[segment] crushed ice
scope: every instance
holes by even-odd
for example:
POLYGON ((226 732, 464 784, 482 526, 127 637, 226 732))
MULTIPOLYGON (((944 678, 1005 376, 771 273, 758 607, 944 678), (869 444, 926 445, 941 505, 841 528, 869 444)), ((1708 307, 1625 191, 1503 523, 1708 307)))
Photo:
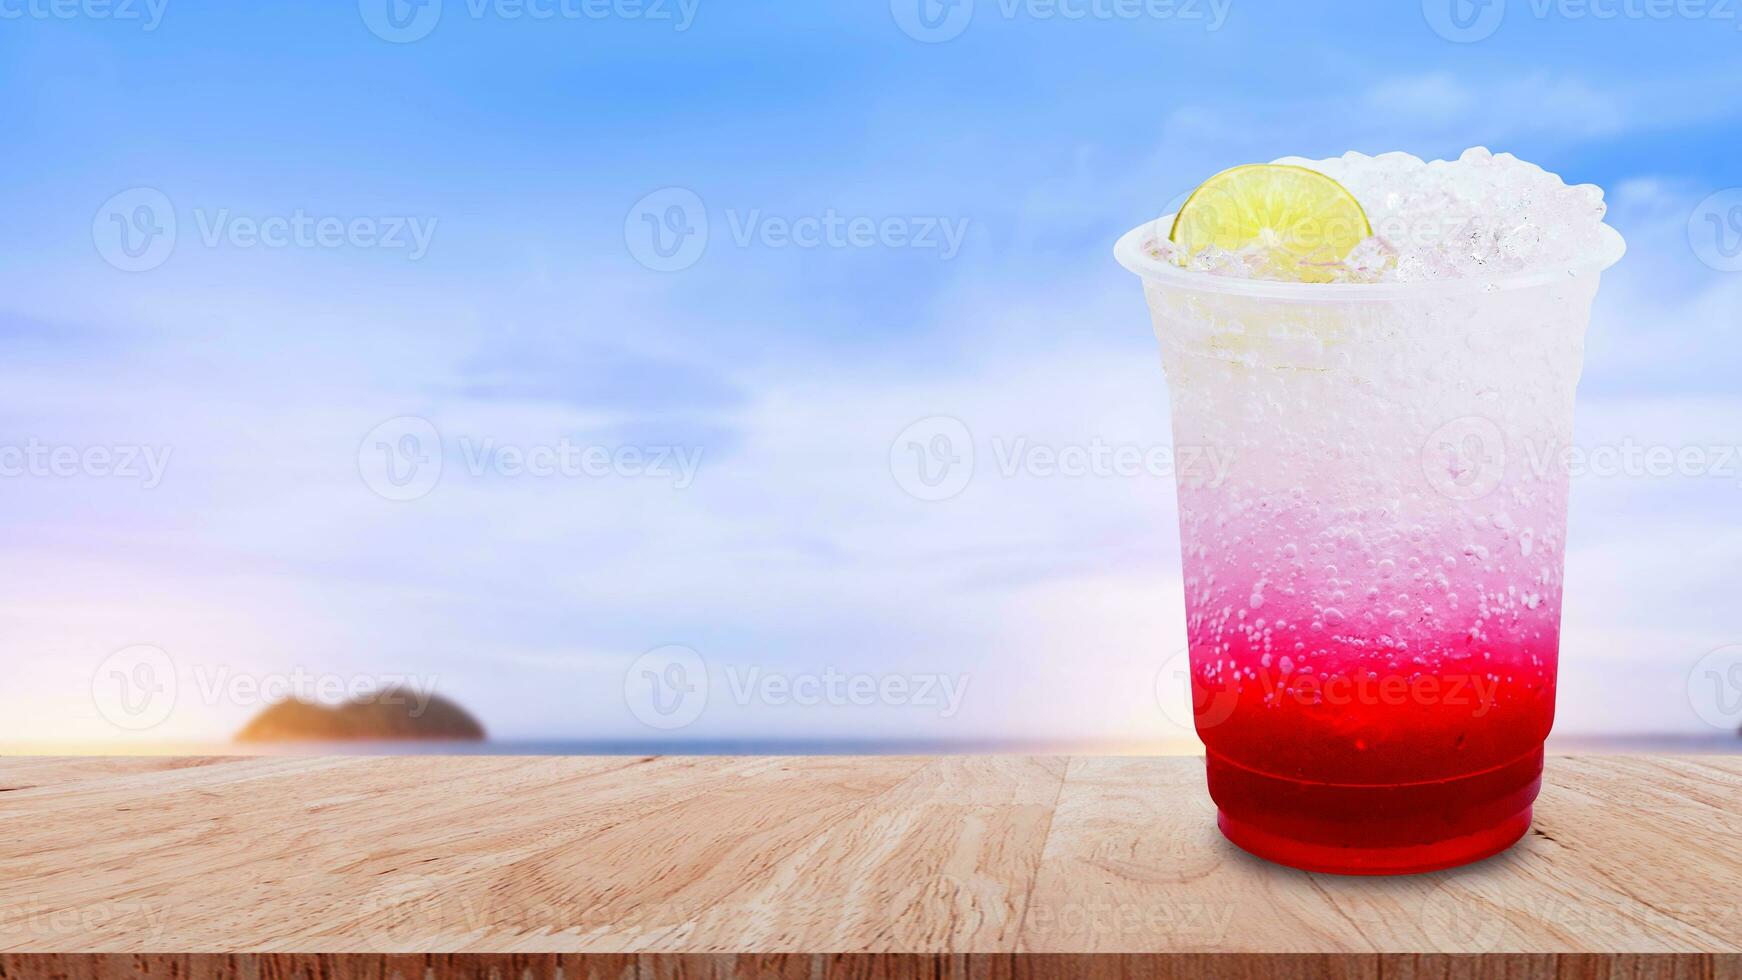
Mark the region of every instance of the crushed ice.
MULTIPOLYGON (((1589 184, 1568 186, 1556 175, 1507 153, 1493 154, 1478 146, 1464 151, 1456 161, 1430 161, 1397 151, 1372 157, 1354 152, 1321 161, 1288 156, 1273 162, 1315 169, 1340 182, 1362 204, 1374 231, 1332 269, 1335 282, 1414 282, 1509 275, 1568 264, 1598 249, 1605 206, 1601 189, 1589 184)), ((1236 250, 1207 247, 1188 255, 1163 238, 1148 243, 1151 255, 1189 270, 1236 278, 1287 280, 1293 278, 1266 248, 1257 244, 1236 250)))

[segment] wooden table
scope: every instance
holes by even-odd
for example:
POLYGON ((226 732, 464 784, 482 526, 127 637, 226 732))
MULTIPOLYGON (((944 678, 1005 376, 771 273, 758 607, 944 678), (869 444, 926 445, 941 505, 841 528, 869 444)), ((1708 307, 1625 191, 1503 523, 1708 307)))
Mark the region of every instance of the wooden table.
POLYGON ((898 976, 909 967, 929 976, 1202 976, 1254 968, 1252 955, 1203 960, 1186 954, 1328 954, 1257 961, 1266 972, 1333 976, 1502 969, 1514 975, 1582 975, 1647 966, 1689 976, 1741 976, 1742 951, 1742 758, 1552 757, 1533 832, 1509 853, 1457 871, 1380 880, 1304 874, 1249 858, 1217 835, 1198 758, 949 756, 943 757, 425 757, 0 759, 0 977, 91 974, 96 966, 142 966, 159 976, 246 975, 318 963, 323 975, 420 976, 425 965, 472 969, 450 953, 520 954, 496 962, 503 980, 557 976, 898 976), (126 953, 421 953, 420 959, 227 957, 85 960, 12 954, 78 951, 126 953), (1410 957, 1436 952, 1702 954, 1661 960, 1543 955, 1475 961, 1410 957), (1018 957, 1011 954, 1170 954, 1163 957, 1018 957))

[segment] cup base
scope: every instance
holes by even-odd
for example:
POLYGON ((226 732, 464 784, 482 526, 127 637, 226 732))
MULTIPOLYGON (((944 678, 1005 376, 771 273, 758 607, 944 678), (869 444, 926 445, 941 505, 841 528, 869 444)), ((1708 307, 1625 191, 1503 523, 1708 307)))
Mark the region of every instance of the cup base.
POLYGON ((1271 862, 1306 871, 1359 876, 1399 875, 1438 871, 1479 861, 1508 849, 1525 835, 1530 827, 1532 811, 1529 807, 1492 828, 1435 843, 1386 847, 1356 847, 1327 845, 1281 837, 1218 811, 1218 827, 1225 838, 1247 853, 1271 862))
POLYGON ((1542 755, 1540 747, 1518 760, 1486 771, 1445 780, 1389 785, 1343 785, 1295 780, 1257 772, 1212 753, 1206 758, 1211 794, 1218 806, 1218 827, 1231 843, 1260 858, 1303 870, 1354 875, 1391 875, 1435 871, 1477 861, 1507 849, 1529 830, 1533 803, 1540 787, 1542 755))

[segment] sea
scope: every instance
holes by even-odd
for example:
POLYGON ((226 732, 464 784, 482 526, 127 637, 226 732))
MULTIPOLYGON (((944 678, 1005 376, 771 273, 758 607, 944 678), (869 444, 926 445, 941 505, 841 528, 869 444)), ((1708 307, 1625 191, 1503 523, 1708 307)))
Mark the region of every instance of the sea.
MULTIPOLYGON (((809 739, 744 737, 725 739, 648 738, 644 739, 492 739, 481 741, 416 740, 410 741, 291 742, 270 744, 216 743, 110 743, 103 745, 0 745, 0 757, 30 755, 513 755, 540 756, 762 755, 769 756, 822 755, 932 755, 977 754, 1170 756, 1202 755, 1202 745, 1195 740, 1081 741, 1066 740, 829 738, 809 739)), ((1710 734, 1555 735, 1549 739, 1550 754, 1627 754, 1682 755, 1742 754, 1742 736, 1714 732, 1710 734)))

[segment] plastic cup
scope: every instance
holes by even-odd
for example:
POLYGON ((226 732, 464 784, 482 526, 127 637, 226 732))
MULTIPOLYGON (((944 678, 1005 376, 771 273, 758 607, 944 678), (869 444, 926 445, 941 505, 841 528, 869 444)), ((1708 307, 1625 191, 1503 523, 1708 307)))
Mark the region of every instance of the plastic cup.
POLYGON ((1122 236, 1115 257, 1142 280, 1167 377, 1175 443, 1218 465, 1181 469, 1177 482, 1195 728, 1206 746, 1208 785, 1226 838, 1257 856, 1308 870, 1366 874, 1418 872, 1467 863, 1503 850, 1527 832, 1554 710, 1568 489, 1566 462, 1586 330, 1601 271, 1621 258, 1625 243, 1607 226, 1598 251, 1567 267, 1518 276, 1411 284, 1316 284, 1244 280, 1182 270, 1148 254, 1146 244, 1167 218, 1122 236))

